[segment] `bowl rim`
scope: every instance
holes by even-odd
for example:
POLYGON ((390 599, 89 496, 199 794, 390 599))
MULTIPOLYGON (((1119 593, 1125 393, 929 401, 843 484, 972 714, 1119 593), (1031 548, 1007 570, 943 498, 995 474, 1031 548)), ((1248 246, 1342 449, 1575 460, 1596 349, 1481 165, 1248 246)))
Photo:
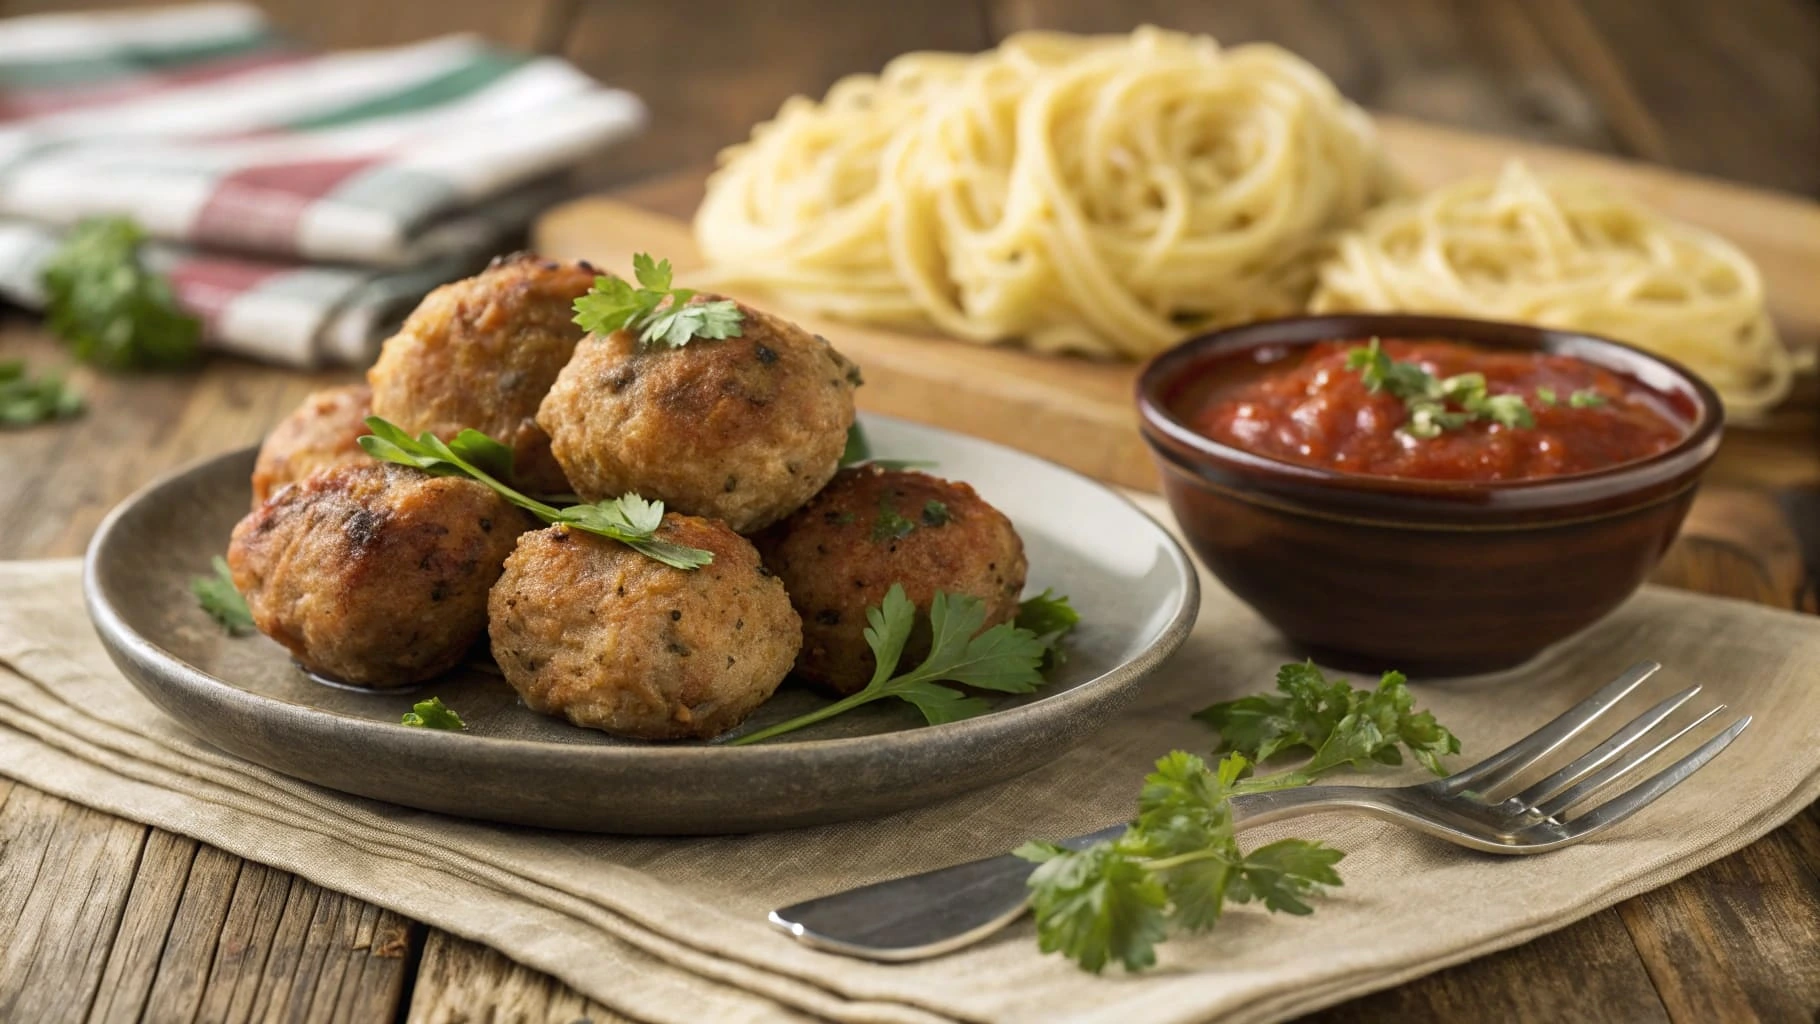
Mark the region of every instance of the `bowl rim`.
MULTIPOLYGON (((1638 489, 1701 464, 1711 457, 1724 426, 1724 406, 1709 383, 1675 360, 1611 338, 1588 332, 1508 321, 1428 314, 1379 312, 1301 315, 1249 322, 1197 334, 1154 356, 1142 367, 1137 378, 1136 397, 1142 434, 1166 458, 1160 439, 1199 458, 1203 464, 1235 466, 1258 476, 1311 485, 1331 492, 1443 499, 1509 496, 1532 508, 1582 500, 1588 484, 1608 484, 1634 477, 1638 489), (1187 370, 1223 349, 1241 350, 1268 345, 1296 346, 1375 335, 1382 337, 1422 337, 1484 345, 1561 352, 1634 378, 1632 368, 1596 358, 1596 353, 1616 351, 1669 375, 1691 395, 1697 415, 1679 442, 1654 455, 1580 473, 1499 481, 1434 480, 1372 475, 1294 463, 1225 444, 1197 432, 1171 411, 1163 396, 1187 370)), ((1644 380, 1643 386, 1664 390, 1644 380)))

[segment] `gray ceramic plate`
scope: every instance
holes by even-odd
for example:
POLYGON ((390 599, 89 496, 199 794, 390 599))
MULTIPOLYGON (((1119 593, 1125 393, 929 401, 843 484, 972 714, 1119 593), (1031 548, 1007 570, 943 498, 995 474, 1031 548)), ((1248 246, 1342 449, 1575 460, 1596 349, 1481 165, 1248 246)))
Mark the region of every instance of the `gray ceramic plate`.
MULTIPOLYGON (((1037 695, 998 697, 991 714, 931 728, 899 702, 880 702, 770 743, 738 748, 705 743, 656 744, 622 740, 530 712, 497 674, 463 669, 407 692, 368 693, 326 686, 303 674, 280 646, 261 636, 230 638, 195 604, 187 585, 220 552, 250 499, 251 449, 220 456, 163 477, 121 505, 102 525, 87 554, 85 589, 91 616, 114 661, 153 702, 208 741, 248 760, 335 789, 430 810, 493 820, 592 831, 671 834, 751 831, 834 822, 928 803, 1037 768, 1103 725, 1186 637, 1198 607, 1198 584, 1186 554, 1163 529, 1119 495, 1071 471, 993 444, 902 421, 868 416, 864 425, 880 456, 934 460, 936 473, 968 482, 1013 520, 1028 547, 1030 593, 1051 587, 1070 596, 1083 619, 1064 665, 1037 695), (471 728, 462 734, 401 727, 399 715, 430 694, 459 710, 471 728)), ((788 681, 742 730, 793 717, 823 700, 788 681)))

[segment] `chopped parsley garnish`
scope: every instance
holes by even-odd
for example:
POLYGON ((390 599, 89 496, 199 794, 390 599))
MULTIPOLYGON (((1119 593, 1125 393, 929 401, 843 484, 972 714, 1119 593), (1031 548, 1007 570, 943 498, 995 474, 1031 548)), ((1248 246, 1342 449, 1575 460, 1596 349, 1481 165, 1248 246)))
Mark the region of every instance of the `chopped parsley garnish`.
POLYGON ((588 293, 574 300, 575 323, 591 333, 605 335, 624 328, 636 332, 641 343, 647 346, 681 347, 696 337, 715 340, 742 336, 743 313, 731 299, 691 304, 695 290, 672 287, 672 267, 668 260, 654 261, 649 254, 635 254, 633 262, 638 288, 616 276, 598 275, 588 293))
POLYGON ((0 427, 21 427, 56 419, 73 417, 83 411, 82 397, 54 375, 30 377, 23 360, 0 361, 0 427))
POLYGON ((921 515, 921 521, 924 526, 937 527, 947 524, 950 520, 950 513, 944 502, 932 499, 925 503, 921 515))
POLYGON ((880 499, 879 511, 871 533, 871 539, 875 542, 884 542, 904 539, 917 529, 917 523, 901 515, 896 509, 891 496, 887 494, 880 499))
POLYGON ((1177 750, 1160 759, 1140 790, 1137 816, 1120 837, 1075 851, 1047 842, 1026 842, 1015 854, 1039 865, 1028 880, 1041 950, 1061 953, 1096 974, 1114 960, 1133 972, 1155 964, 1155 946, 1173 930, 1201 933, 1216 926, 1228 903, 1260 902, 1267 910, 1302 915, 1313 912, 1308 898, 1342 881, 1334 867, 1346 854, 1314 841, 1287 838, 1244 853, 1237 841, 1229 800, 1241 794, 1303 785, 1319 773, 1345 766, 1400 763, 1400 744, 1438 773, 1437 753, 1458 751, 1457 741, 1426 712, 1412 713, 1402 675, 1388 672, 1376 691, 1356 690, 1344 682, 1328 682, 1313 665, 1287 665, 1278 672, 1282 696, 1264 695, 1216 705, 1196 716, 1220 729, 1226 756, 1211 768, 1198 756, 1177 750), (1249 778, 1254 758, 1293 748, 1309 748, 1314 756, 1297 771, 1249 778))
POLYGON ((1356 372, 1371 393, 1386 392, 1404 402, 1408 415, 1401 429, 1411 436, 1426 440, 1476 421, 1489 421, 1507 428, 1533 428, 1534 416, 1522 396, 1514 394, 1489 394, 1485 377, 1480 373, 1465 373, 1442 379, 1435 377, 1418 364, 1393 361, 1382 349, 1379 340, 1373 337, 1368 345, 1350 350, 1345 367, 1356 372))
POLYGON ((935 591, 928 613, 932 640, 930 653, 920 665, 898 674, 899 662, 918 613, 901 584, 893 584, 880 605, 869 608, 864 636, 877 662, 873 677, 862 690, 809 713, 732 740, 732 746, 755 743, 796 730, 878 700, 892 698, 908 701, 919 709, 929 724, 939 724, 979 715, 990 709, 984 700, 941 683, 958 683, 975 689, 1017 694, 1032 692, 1043 683, 1042 667, 1053 642, 1009 622, 981 631, 986 618, 985 604, 975 597, 935 591))
POLYGON ((192 577, 190 587, 200 606, 231 635, 242 635, 253 631, 255 624, 245 599, 235 586, 229 566, 221 556, 215 556, 212 561, 215 575, 192 577))
POLYGON ((405 726, 455 731, 466 730, 466 724, 456 712, 443 704, 439 697, 432 697, 427 700, 415 703, 412 711, 404 713, 400 723, 405 726))
POLYGON ((374 416, 364 421, 372 433, 358 438, 361 448, 378 460, 410 466, 438 476, 462 476, 484 484, 512 504, 527 511, 545 523, 563 525, 616 540, 657 561, 679 569, 692 570, 712 562, 712 552, 654 539, 654 533, 662 523, 664 507, 661 501, 648 501, 631 492, 614 499, 559 508, 529 497, 500 482, 499 476, 511 477, 512 450, 482 433, 468 428, 446 443, 427 431, 415 439, 391 422, 374 416))
POLYGON ((1569 407, 1578 409, 1599 407, 1606 404, 1606 399, 1596 391, 1592 389, 1581 389, 1575 391, 1569 396, 1569 407))
POLYGON ((88 219, 76 225, 42 269, 41 280, 45 293, 47 326, 70 345, 77 359, 111 370, 171 368, 192 363, 198 354, 201 323, 180 308, 168 282, 147 268, 140 255, 145 233, 131 220, 122 216, 88 219))

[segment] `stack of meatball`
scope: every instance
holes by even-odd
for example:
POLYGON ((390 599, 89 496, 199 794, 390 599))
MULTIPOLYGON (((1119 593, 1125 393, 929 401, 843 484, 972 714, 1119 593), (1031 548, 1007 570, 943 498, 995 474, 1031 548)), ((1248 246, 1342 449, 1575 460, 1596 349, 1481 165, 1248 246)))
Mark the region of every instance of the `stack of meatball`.
POLYGON ((304 669, 344 684, 381 689, 414 685, 461 664, 485 635, 502 676, 532 709, 621 736, 652 740, 713 737, 739 724, 791 674, 839 694, 862 689, 876 668, 864 635, 866 611, 899 582, 921 613, 900 664, 914 666, 929 650, 927 611, 936 590, 979 598, 989 627, 1014 619, 1027 570, 1021 541, 1009 521, 965 484, 869 464, 841 468, 861 374, 823 338, 743 303, 740 336, 673 347, 644 345, 630 330, 584 337, 571 308, 599 273, 590 266, 520 254, 431 293, 386 345, 366 384, 313 394, 264 442, 253 475, 254 509, 235 529, 227 560, 260 630, 290 650, 304 669), (374 461, 357 444, 370 414, 448 439, 466 427, 482 431, 514 450, 514 487, 528 493, 599 501, 633 492, 667 506, 657 538, 712 552, 713 562, 694 571, 669 567, 611 539, 559 525, 544 527, 481 483, 374 461))

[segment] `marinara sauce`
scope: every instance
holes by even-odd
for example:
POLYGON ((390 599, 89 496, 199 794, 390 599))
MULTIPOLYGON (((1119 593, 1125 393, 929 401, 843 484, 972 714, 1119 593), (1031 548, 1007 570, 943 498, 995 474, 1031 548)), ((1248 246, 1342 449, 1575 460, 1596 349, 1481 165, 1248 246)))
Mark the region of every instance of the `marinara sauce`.
POLYGON ((1535 421, 1529 428, 1479 420, 1421 439, 1402 429, 1409 415, 1404 401, 1386 391, 1370 392, 1359 372, 1347 368, 1348 354, 1365 341, 1336 341, 1289 349, 1258 349, 1255 364, 1210 387, 1190 421, 1195 430, 1219 442, 1276 459, 1334 470, 1386 477, 1484 482, 1532 479, 1581 473, 1641 459, 1668 449, 1686 434, 1686 424, 1673 416, 1661 395, 1632 379, 1574 357, 1538 351, 1489 349, 1446 340, 1383 340, 1382 351, 1394 361, 1417 364, 1439 379, 1473 371, 1484 375, 1488 395, 1521 394, 1535 421), (1573 404, 1574 393, 1598 397, 1573 404))

